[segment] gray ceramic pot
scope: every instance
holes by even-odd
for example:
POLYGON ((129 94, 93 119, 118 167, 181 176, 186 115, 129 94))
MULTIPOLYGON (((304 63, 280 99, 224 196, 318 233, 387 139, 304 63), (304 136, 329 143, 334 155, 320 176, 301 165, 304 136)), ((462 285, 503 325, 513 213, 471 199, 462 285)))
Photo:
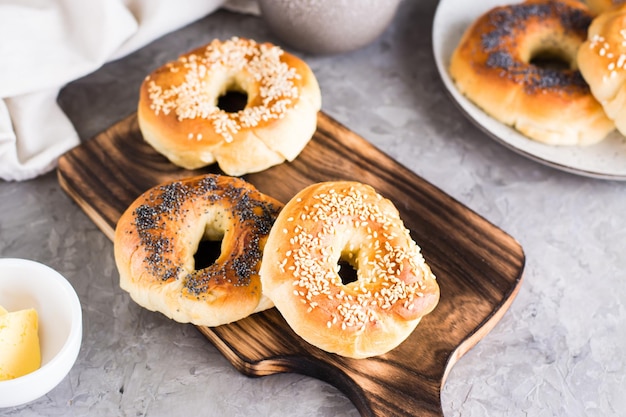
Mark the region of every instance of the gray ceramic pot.
POLYGON ((320 54, 333 54, 358 49, 373 41, 387 28, 394 16, 401 0, 259 0, 259 5, 264 19, 273 33, 288 45, 305 52, 320 54))

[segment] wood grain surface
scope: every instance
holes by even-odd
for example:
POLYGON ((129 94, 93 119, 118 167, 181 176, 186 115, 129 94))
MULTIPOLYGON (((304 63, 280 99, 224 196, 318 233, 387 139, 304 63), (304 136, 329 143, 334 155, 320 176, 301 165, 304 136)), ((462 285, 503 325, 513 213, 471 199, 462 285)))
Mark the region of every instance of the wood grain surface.
MULTIPOLYGON (((437 277, 441 291, 441 300, 434 312, 425 317, 409 338, 397 348, 384 355, 368 359, 350 359, 327 353, 309 345, 294 334, 276 309, 271 309, 234 323, 214 328, 199 327, 200 332, 241 372, 250 376, 261 376, 284 372, 297 372, 326 381, 344 392, 352 401, 363 416, 442 416, 440 394, 448 372, 458 359, 491 330, 509 307, 520 287, 525 261, 524 251, 515 239, 392 159, 363 139, 325 114, 319 113, 317 133, 296 160, 244 177, 262 191, 285 202, 306 185, 326 180, 357 180, 371 185, 396 204, 405 223, 437 277)), ((60 157, 58 168, 59 183, 107 236, 112 239, 115 225, 122 212, 139 194, 156 184, 205 172, 219 172, 216 166, 191 172, 175 167, 143 141, 134 114, 60 157)))

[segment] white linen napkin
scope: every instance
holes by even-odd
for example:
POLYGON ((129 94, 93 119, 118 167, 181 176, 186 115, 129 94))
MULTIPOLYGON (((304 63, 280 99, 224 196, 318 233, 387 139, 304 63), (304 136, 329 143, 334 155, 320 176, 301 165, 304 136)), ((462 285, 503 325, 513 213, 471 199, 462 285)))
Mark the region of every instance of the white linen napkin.
MULTIPOLYGON (((225 0, 0 0, 0 179, 20 181, 36 177, 53 169, 59 156, 80 143, 76 131, 55 101, 60 89, 69 82, 94 71, 107 62, 124 56, 163 35, 201 18, 225 5, 225 0)), ((227 8, 250 13, 256 10, 253 0, 231 0, 227 8)))

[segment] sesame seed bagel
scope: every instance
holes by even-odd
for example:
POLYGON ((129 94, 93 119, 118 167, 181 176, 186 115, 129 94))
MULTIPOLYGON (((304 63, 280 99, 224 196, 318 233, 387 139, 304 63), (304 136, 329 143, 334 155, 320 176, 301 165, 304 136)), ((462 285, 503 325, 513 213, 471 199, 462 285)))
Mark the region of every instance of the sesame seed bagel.
POLYGON ((617 6, 625 3, 625 0, 586 0, 585 2, 593 13, 597 15, 607 11, 617 6))
POLYGON ((362 358, 384 354, 397 346, 409 336, 423 317, 434 309, 439 299, 439 288, 434 275, 422 257, 420 249, 410 236, 393 204, 379 195, 371 186, 350 181, 318 183, 305 188, 287 203, 277 218, 268 238, 260 271, 263 290, 296 333, 309 343, 326 351, 353 358, 362 358), (356 271, 356 281, 344 283, 339 273, 339 261, 349 263, 356 271))
POLYGON ((179 322, 208 326, 215 326, 232 322, 272 306, 271 301, 262 295, 258 270, 268 233, 282 204, 256 190, 253 186, 238 178, 215 175, 205 175, 159 185, 149 190, 134 201, 122 215, 117 224, 114 239, 115 260, 120 276, 120 284, 138 304, 150 310, 159 312, 179 322), (214 263, 204 269, 196 269, 194 256, 202 240, 221 240, 221 253, 214 263))
POLYGON ((581 47, 578 52, 578 61, 581 73, 590 86, 592 93, 602 105, 608 117, 615 122, 617 129, 626 136, 626 3, 600 15, 594 19, 589 29, 588 39, 581 47))
POLYGON ((585 5, 575 0, 528 0, 522 3, 493 8, 477 19, 466 31, 451 58, 449 72, 459 91, 493 118, 516 129, 528 138, 550 145, 588 145, 602 141, 614 128, 614 124, 605 114, 602 107, 592 95, 587 84, 578 70, 577 51, 587 37, 587 30, 593 17, 585 5), (542 58, 549 63, 541 63, 542 58))
POLYGON ((307 64, 298 58, 269 43, 259 44, 252 40, 233 38, 223 42, 218 40, 189 52, 157 69, 145 78, 141 86, 137 114, 140 129, 146 141, 176 165, 189 169, 195 169, 217 162, 223 172, 233 176, 260 171, 294 158, 301 152, 316 130, 317 114, 321 106, 321 93, 315 76, 307 64), (220 97, 233 92, 243 93, 246 97, 245 108, 235 111, 227 111, 218 106, 220 97))

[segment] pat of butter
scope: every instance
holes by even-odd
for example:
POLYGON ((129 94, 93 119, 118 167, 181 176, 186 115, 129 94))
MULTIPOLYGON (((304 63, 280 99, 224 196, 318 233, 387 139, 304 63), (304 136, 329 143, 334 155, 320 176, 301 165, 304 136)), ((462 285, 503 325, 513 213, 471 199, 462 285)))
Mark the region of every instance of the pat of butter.
POLYGON ((13 312, 9 312, 0 305, 0 381, 12 379, 25 375, 38 369, 41 365, 41 359, 40 346, 38 334, 38 316, 36 310, 32 309, 26 309, 13 312))

